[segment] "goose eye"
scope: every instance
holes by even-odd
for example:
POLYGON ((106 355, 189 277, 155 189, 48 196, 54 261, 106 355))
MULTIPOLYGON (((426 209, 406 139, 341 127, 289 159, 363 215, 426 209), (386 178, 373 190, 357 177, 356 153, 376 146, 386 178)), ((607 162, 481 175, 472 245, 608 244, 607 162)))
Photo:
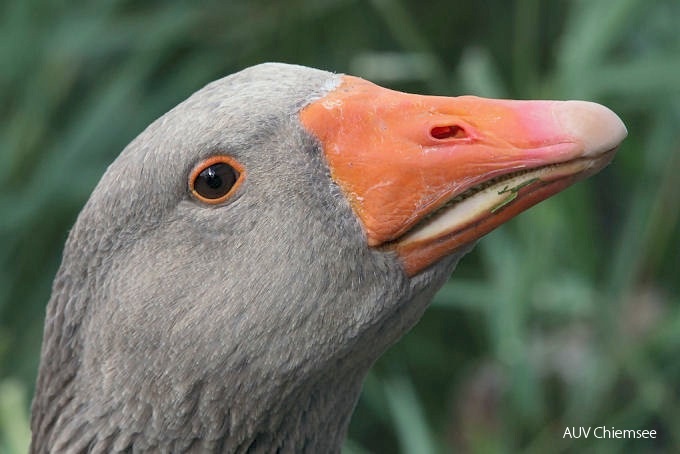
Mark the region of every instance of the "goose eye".
POLYGON ((197 199, 205 203, 216 204, 223 202, 229 198, 243 178, 243 170, 242 166, 232 159, 225 156, 216 156, 203 161, 197 165, 191 173, 189 179, 189 186, 192 193, 197 199))

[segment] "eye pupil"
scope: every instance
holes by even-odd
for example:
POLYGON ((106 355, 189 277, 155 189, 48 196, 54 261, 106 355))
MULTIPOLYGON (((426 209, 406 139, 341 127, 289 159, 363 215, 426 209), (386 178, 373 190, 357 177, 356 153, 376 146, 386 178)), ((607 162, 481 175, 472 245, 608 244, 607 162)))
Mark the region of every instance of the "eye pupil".
MULTIPOLYGON (((212 165, 214 166, 209 167, 202 172, 199 177, 204 179, 207 185, 212 189, 219 189, 223 183, 221 178, 216 172, 214 168, 217 165, 212 165)), ((218 165, 224 165, 223 163, 218 165)))
POLYGON ((228 194, 231 189, 239 178, 239 172, 230 165, 223 162, 217 162, 200 171, 193 181, 193 189, 198 196, 208 201, 218 200, 228 194))

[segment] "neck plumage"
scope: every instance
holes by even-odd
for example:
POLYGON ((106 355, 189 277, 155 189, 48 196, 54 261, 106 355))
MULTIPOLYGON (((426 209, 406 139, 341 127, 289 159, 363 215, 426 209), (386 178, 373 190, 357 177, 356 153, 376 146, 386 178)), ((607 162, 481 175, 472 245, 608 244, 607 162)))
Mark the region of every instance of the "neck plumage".
MULTIPOLYGON (((95 322, 84 308, 92 303, 91 295, 96 294, 86 273, 60 272, 55 280, 52 298, 48 306, 41 363, 32 410, 32 453, 55 452, 110 452, 129 449, 154 452, 284 452, 339 452, 370 361, 357 362, 354 356, 348 355, 329 368, 302 371, 292 365, 290 371, 249 369, 248 359, 225 363, 209 358, 197 358, 194 368, 163 357, 154 359, 136 354, 140 349, 133 348, 126 354, 130 364, 141 364, 142 368, 125 372, 123 362, 109 363, 104 355, 91 352, 93 339, 82 340, 82 328, 86 325, 97 325, 103 337, 107 327, 95 322), (168 364, 158 367, 158 360, 167 360, 168 364)), ((191 351, 191 345, 179 347, 191 351)))
MULTIPOLYGON (((144 388, 132 389, 121 382, 112 394, 96 394, 103 386, 90 386, 78 372, 51 374, 49 362, 42 370, 33 409, 33 439, 31 452, 114 452, 132 449, 144 452, 220 452, 240 453, 261 452, 340 452, 352 412, 361 389, 364 372, 356 371, 346 375, 331 374, 308 378, 305 382, 295 378, 241 384, 237 387, 225 387, 224 383, 235 381, 217 376, 209 376, 182 381, 168 375, 144 381, 144 388), (59 379, 46 382, 48 375, 59 379)), ((53 363, 57 368, 64 365, 53 363)))

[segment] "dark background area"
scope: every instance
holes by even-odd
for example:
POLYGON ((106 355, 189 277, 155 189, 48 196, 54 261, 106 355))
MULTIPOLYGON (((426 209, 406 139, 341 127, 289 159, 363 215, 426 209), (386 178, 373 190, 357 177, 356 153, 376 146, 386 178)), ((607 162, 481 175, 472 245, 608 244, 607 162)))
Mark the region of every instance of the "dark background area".
POLYGON ((28 411, 38 359, 45 306, 69 228, 105 168, 146 125, 211 80, 263 61, 284 61, 357 75, 398 90, 441 95, 471 94, 510 98, 584 99, 604 103, 623 117, 630 133, 610 168, 536 207, 484 238, 464 260, 418 326, 382 358, 370 373, 350 428, 346 453, 535 452, 680 452, 680 227, 680 3, 675 0, 486 1, 324 0, 206 2, 97 0, 89 1, 11 0, 0 7, 0 453, 25 452, 28 438, 28 411), (657 430, 656 440, 563 439, 565 428, 581 426, 657 430))

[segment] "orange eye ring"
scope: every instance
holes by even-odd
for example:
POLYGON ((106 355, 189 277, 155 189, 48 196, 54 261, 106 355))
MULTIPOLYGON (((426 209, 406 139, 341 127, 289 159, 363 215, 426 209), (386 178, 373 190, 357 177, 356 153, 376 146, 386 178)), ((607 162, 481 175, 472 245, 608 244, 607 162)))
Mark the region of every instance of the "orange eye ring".
POLYGON ((198 163, 190 172, 188 182, 190 191, 195 198, 201 202, 212 205, 217 205, 222 203, 229 199, 236 191, 245 178, 245 168, 236 160, 228 156, 218 155, 206 159, 198 163))

